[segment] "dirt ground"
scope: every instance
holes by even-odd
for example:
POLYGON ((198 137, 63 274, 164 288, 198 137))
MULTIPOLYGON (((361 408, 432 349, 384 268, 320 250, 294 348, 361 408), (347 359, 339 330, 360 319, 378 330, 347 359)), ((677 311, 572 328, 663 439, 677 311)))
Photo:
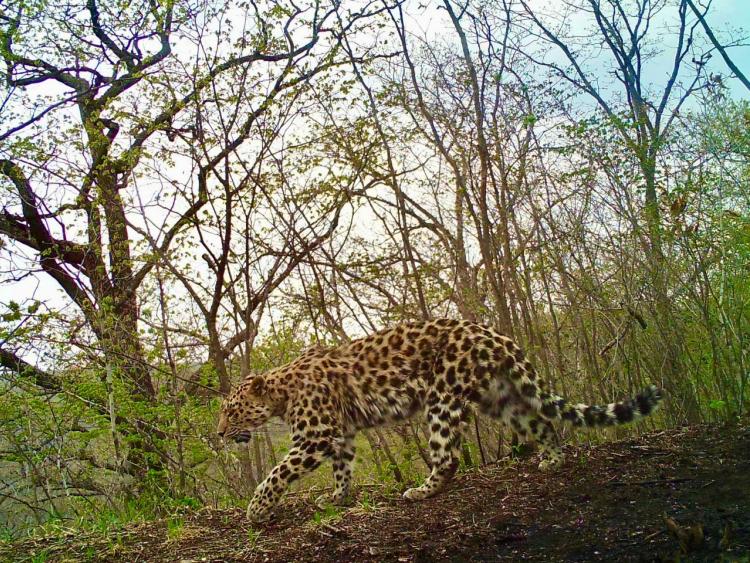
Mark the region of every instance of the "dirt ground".
POLYGON ((322 512, 305 496, 287 497, 273 522, 251 528, 240 510, 202 510, 184 515, 178 524, 158 521, 127 528, 117 538, 94 535, 37 539, 0 547, 0 559, 48 561, 265 561, 276 562, 299 561, 654 561, 750 561, 750 428, 702 426, 664 431, 594 447, 567 448, 567 464, 555 474, 540 474, 533 459, 490 466, 460 474, 448 492, 415 505, 373 487, 358 490, 358 502, 348 510, 322 512))

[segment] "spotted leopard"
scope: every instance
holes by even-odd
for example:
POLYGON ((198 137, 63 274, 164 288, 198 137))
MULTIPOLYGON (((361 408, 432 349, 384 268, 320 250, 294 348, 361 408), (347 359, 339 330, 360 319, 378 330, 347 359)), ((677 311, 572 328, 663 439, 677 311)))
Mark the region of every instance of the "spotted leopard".
POLYGON ((462 433, 472 408, 504 422, 519 435, 538 444, 543 457, 539 466, 543 471, 557 466, 564 460, 552 422, 561 420, 579 427, 604 426, 631 422, 651 413, 661 400, 661 392, 653 385, 632 399, 603 406, 572 404, 552 393, 513 340, 491 328, 474 322, 441 319, 402 324, 334 348, 313 347, 290 363, 261 375, 248 376, 223 402, 217 432, 226 439, 247 442, 253 430, 274 416, 281 417, 291 428, 293 446, 256 490, 247 510, 248 518, 258 522, 267 519, 290 483, 318 467, 325 459, 332 458, 335 487, 330 501, 343 504, 349 497, 354 451, 354 436, 359 430, 405 420, 420 412, 426 417, 432 471, 421 486, 408 489, 403 496, 410 500, 426 499, 441 490, 457 470, 462 433))

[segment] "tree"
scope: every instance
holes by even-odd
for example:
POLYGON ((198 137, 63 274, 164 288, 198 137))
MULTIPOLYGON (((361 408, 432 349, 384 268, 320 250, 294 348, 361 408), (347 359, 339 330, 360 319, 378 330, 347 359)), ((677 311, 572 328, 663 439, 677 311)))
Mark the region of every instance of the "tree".
POLYGON ((167 254, 177 234, 193 223, 209 197, 209 178, 217 166, 250 137, 253 124, 284 91, 299 85, 330 64, 325 46, 316 52, 332 14, 316 3, 303 7, 272 2, 267 6, 256 5, 243 15, 246 28, 237 33, 222 19, 230 16, 230 8, 208 3, 200 6, 185 2, 135 2, 122 11, 88 0, 83 5, 76 2, 32 5, 14 1, 2 8, 2 53, 5 66, 6 107, 13 111, 0 138, 0 174, 15 193, 8 192, 0 219, 0 232, 13 243, 5 250, 28 260, 50 276, 80 310, 108 362, 131 384, 135 395, 152 399, 156 393, 138 334, 138 290, 159 257, 167 254), (246 70, 264 64, 272 81, 239 124, 231 139, 195 169, 194 193, 167 212, 165 227, 159 231, 153 254, 134 255, 134 226, 130 206, 137 197, 136 179, 150 163, 157 146, 199 126, 182 120, 218 78, 236 69, 246 70), (208 54, 190 62, 174 54, 173 45, 196 33, 208 54), (229 50, 216 49, 221 40, 236 42, 229 50), (188 74, 174 78, 175 69, 188 64, 188 74), (197 8, 213 17, 200 24, 197 8), (217 43, 206 39, 209 32, 217 34, 217 43))
MULTIPOLYGON (((617 133, 639 167, 641 180, 631 188, 643 190, 642 214, 645 228, 636 222, 635 227, 647 256, 647 280, 654 317, 664 344, 664 372, 671 390, 681 388, 683 367, 680 361, 680 332, 672 315, 668 261, 669 251, 665 247, 659 190, 662 179, 659 161, 663 156, 675 123, 687 102, 710 83, 706 67, 711 51, 700 44, 698 30, 700 23, 690 18, 688 0, 675 3, 659 0, 624 2, 612 0, 584 0, 566 5, 560 14, 552 15, 533 8, 527 0, 520 0, 519 17, 526 18, 528 33, 555 48, 554 57, 525 52, 530 59, 593 100, 617 133), (568 19, 575 13, 582 14, 591 25, 591 33, 582 40, 568 33, 568 19), (650 65, 655 66, 661 61, 670 61, 665 76, 658 87, 648 73, 650 65), (585 63, 593 58, 598 68, 609 63, 614 82, 606 81, 595 68, 585 63), (674 47, 665 48, 661 28, 669 20, 669 34, 674 38, 674 47)), ((679 391, 687 401, 692 394, 692 390, 686 388, 679 391)), ((695 418, 697 406, 694 402, 687 415, 695 418)))

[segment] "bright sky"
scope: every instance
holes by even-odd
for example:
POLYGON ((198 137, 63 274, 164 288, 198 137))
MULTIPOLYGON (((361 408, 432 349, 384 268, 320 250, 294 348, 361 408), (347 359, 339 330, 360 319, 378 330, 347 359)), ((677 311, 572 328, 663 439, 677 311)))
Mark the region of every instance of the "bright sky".
MULTIPOLYGON (((750 30, 750 0, 714 0, 707 18, 709 25, 712 29, 718 29, 735 30, 735 35, 739 35, 739 29, 750 30)), ((750 78, 750 44, 743 47, 735 48, 729 51, 730 56, 746 77, 750 78)), ((736 80, 731 83, 730 88, 733 95, 739 98, 750 98, 750 93, 736 80)), ((729 72, 722 60, 721 67, 723 72, 729 72)), ((717 53, 716 59, 720 58, 717 53)))

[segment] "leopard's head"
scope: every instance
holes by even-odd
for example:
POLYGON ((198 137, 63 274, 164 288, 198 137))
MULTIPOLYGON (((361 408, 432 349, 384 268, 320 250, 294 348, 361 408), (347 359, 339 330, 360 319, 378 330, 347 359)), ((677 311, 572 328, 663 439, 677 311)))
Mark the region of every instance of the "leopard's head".
POLYGON ((221 437, 239 442, 248 442, 253 431, 274 415, 274 403, 269 394, 266 381, 261 374, 247 379, 231 392, 223 402, 220 411, 217 432, 221 437))

